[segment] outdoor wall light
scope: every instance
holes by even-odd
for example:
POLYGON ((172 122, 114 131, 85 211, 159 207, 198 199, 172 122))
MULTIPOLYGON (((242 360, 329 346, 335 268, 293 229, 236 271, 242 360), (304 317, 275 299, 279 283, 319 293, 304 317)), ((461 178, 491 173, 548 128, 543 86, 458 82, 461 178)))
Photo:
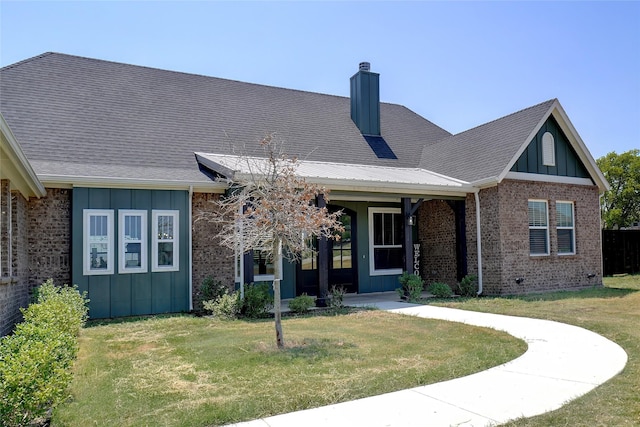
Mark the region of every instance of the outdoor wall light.
POLYGON ((593 273, 588 273, 587 276, 588 279, 591 279, 595 277, 596 275, 593 273))
POLYGON ((408 224, 409 226, 413 226, 416 225, 417 221, 416 217, 415 215, 411 215, 409 216, 408 217, 408 224))
POLYGON ((515 279, 515 281, 519 286, 525 279, 523 277, 519 277, 515 279))

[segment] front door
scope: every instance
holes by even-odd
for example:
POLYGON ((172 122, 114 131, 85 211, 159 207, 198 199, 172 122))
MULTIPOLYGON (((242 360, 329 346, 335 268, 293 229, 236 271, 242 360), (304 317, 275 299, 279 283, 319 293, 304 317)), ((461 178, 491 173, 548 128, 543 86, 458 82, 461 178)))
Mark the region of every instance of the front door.
POLYGON ((357 282, 357 265, 355 230, 355 213, 345 209, 343 214, 340 218, 342 224, 344 228, 339 240, 330 240, 328 245, 329 249, 329 271, 328 278, 329 290, 334 286, 343 286, 348 293, 355 293, 358 291, 357 282))
MULTIPOLYGON (((343 215, 339 218, 345 230, 340 235, 340 240, 328 240, 327 251, 324 255, 328 260, 328 287, 329 291, 334 286, 343 286, 347 292, 354 293, 358 292, 357 282, 356 231, 356 213, 347 209, 343 209, 343 215)), ((296 295, 304 293, 317 296, 319 287, 318 277, 318 267, 319 263, 317 249, 317 242, 313 242, 314 251, 304 256, 298 265, 297 272, 296 295)))

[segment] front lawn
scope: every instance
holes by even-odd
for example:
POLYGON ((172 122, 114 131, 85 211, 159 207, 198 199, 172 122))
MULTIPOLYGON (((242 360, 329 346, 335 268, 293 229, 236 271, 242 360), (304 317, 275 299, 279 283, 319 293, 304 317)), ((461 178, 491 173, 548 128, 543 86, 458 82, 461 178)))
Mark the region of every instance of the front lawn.
POLYGON ((178 316, 109 324, 87 328, 82 331, 72 390, 73 398, 54 412, 52 425, 57 426, 204 426, 224 424, 340 402, 441 381, 480 371, 516 358, 526 350, 526 344, 504 333, 460 324, 399 315, 381 311, 362 311, 348 315, 292 318, 282 320, 287 348, 283 351, 276 350, 273 321, 241 321, 223 322, 188 316, 178 316))
POLYGON ((628 362, 623 372, 595 390, 555 411, 532 418, 519 420, 506 424, 508 426, 546 426, 617 426, 640 426, 640 275, 628 276, 608 277, 604 279, 605 288, 597 288, 576 292, 562 292, 505 298, 487 298, 471 299, 439 304, 450 307, 487 312, 554 320, 583 327, 606 337, 622 346, 628 355, 628 362))

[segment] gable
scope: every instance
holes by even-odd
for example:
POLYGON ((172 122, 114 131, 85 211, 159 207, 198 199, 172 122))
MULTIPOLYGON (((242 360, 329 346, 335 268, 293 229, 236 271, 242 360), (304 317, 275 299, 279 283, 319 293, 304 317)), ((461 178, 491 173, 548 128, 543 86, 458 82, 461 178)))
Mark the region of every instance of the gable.
POLYGON ((586 167, 580 159, 564 133, 553 116, 549 117, 529 143, 527 147, 512 167, 510 172, 517 172, 579 178, 591 178, 586 167), (544 136, 548 131, 553 137, 554 147, 555 166, 547 166, 543 160, 543 142, 544 136))

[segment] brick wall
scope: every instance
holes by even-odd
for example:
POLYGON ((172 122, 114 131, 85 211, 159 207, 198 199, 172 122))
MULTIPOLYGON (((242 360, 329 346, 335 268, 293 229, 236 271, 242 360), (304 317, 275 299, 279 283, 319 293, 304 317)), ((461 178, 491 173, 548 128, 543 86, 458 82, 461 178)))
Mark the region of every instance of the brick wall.
POLYGON ((39 199, 31 199, 28 204, 28 226, 29 234, 28 239, 29 245, 29 281, 31 286, 36 286, 41 284, 49 278, 53 278, 55 285, 71 284, 71 189, 56 189, 48 188, 46 197, 39 199))
MULTIPOLYGON (((602 265, 599 196, 597 187, 589 186, 506 180, 498 186, 481 191, 483 277, 485 294, 517 294, 582 288, 602 285, 602 265), (548 200, 550 256, 529 256, 528 203, 530 199, 548 200), (557 248, 556 216, 556 201, 574 201, 576 255, 558 255, 557 248), (525 278, 519 286, 514 280, 519 277, 525 278), (591 279, 587 277, 589 273, 597 275, 591 279)), ((472 224, 475 235, 475 217, 472 224)), ((469 222, 467 232, 472 231, 469 222)))
POLYGON ((7 180, 3 180, 0 185, 1 214, 0 229, 1 242, 0 251, 2 262, 2 273, 0 277, 0 336, 6 335, 12 331, 15 324, 23 319, 19 308, 28 306, 30 299, 30 288, 28 278, 28 257, 26 239, 26 201, 20 193, 10 191, 10 184, 7 180))
MULTIPOLYGON (((483 279, 483 294, 488 295, 519 294, 560 290, 570 290, 602 285, 602 266, 599 194, 597 187, 591 186, 547 183, 513 180, 506 180, 497 186, 481 190, 479 194, 481 218, 483 279), (530 199, 548 200, 550 256, 529 256, 528 203, 530 199), (557 255, 556 201, 574 201, 575 217, 576 255, 557 255), (515 281, 518 276, 525 279, 519 286, 515 281), (594 278, 587 278, 588 274, 596 274, 594 278)), ((422 273, 427 282, 442 281, 454 287, 456 283, 455 224, 454 212, 445 201, 432 200, 423 203, 418 211, 419 225, 419 238, 422 248, 422 273)), ((477 275, 477 248, 475 198, 472 193, 466 197, 466 228, 468 273, 477 275)))
POLYGON ((197 220, 201 213, 215 211, 215 205, 211 202, 220 198, 220 194, 194 193, 192 202, 193 228, 193 236, 192 240, 193 250, 193 293, 194 309, 200 309, 199 289, 204 279, 209 276, 233 289, 235 277, 233 253, 230 249, 221 247, 218 240, 214 236, 220 231, 220 226, 205 220, 197 220))
POLYGON ((424 280, 429 284, 436 282, 443 282, 448 284, 454 289, 457 282, 456 238, 455 231, 455 215, 453 210, 444 200, 430 200, 422 203, 417 212, 419 228, 418 235, 418 240, 421 245, 421 273, 424 280))

